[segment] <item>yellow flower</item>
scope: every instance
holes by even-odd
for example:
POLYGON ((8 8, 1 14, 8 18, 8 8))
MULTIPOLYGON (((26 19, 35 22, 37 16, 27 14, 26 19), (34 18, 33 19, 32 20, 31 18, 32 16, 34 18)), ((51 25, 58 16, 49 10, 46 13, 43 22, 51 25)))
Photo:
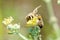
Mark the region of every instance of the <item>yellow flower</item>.
POLYGON ((5 18, 4 19, 2 23, 6 25, 10 24, 14 19, 10 16, 11 17, 5 18))

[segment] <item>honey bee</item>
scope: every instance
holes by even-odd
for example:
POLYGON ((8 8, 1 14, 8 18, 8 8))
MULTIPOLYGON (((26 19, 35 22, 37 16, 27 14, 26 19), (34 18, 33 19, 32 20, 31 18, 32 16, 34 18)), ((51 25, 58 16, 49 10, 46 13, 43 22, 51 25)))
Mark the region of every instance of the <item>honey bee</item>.
POLYGON ((30 22, 30 24, 33 24, 34 22, 34 24, 39 26, 41 29, 44 25, 41 15, 37 14, 38 10, 38 8, 42 7, 41 6, 41 5, 37 7, 33 10, 34 11, 30 13, 24 18, 28 21, 26 22, 30 22))

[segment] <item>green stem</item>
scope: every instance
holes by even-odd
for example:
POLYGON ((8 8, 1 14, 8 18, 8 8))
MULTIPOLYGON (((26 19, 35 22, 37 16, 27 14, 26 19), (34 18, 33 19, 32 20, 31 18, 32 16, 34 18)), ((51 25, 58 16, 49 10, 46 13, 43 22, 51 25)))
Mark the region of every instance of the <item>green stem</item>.
POLYGON ((55 17, 52 5, 52 0, 44 0, 45 4, 46 3, 48 11, 49 17, 49 21, 52 26, 53 26, 53 30, 54 29, 58 39, 59 36, 60 38, 59 30, 59 26, 57 20, 57 18, 55 17))
POLYGON ((21 34, 22 33, 18 33, 19 36, 25 40, 29 40, 21 34))
POLYGON ((57 0, 57 4, 60 4, 60 0, 57 0))

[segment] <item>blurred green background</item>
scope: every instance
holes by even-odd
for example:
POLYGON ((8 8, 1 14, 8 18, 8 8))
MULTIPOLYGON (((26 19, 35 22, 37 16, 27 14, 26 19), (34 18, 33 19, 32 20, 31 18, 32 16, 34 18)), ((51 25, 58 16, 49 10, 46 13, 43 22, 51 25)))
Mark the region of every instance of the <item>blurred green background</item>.
MULTIPOLYGON (((41 8, 39 8, 38 14, 41 14, 42 17, 44 22, 44 27, 41 29, 42 40, 56 40, 57 36, 55 31, 53 27, 51 24, 49 24, 49 18, 50 18, 50 14, 49 14, 48 8, 47 8, 48 6, 47 5, 49 5, 49 4, 47 4, 43 0, 0 0, 0 40, 23 40, 22 38, 17 35, 15 35, 13 34, 13 35, 9 35, 9 34, 7 34, 7 29, 6 29, 6 26, 2 25, 2 20, 3 20, 3 18, 6 18, 6 17, 12 16, 15 20, 14 23, 20 23, 21 24, 20 33, 27 37, 27 34, 28 32, 26 31, 28 29, 25 27, 25 22, 26 22, 25 17, 28 13, 32 12, 34 8, 36 8, 37 6, 42 5, 42 7, 41 8)), ((51 6, 51 5, 50 5, 51 6)), ((50 8, 50 7, 49 7, 50 8)), ((52 12, 51 13, 52 13, 52 12)))

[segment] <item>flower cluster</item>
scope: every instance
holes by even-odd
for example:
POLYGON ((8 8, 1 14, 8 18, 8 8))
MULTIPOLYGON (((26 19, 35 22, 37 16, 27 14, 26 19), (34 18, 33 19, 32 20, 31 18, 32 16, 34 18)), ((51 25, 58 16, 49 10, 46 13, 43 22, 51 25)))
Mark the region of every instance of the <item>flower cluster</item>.
POLYGON ((14 19, 12 18, 14 17, 9 16, 11 17, 5 18, 4 19, 2 23, 6 25, 10 24, 14 19))
POLYGON ((8 33, 14 33, 18 32, 19 28, 20 30, 20 25, 16 23, 17 24, 12 24, 13 19, 14 21, 13 17, 9 16, 11 17, 5 18, 4 19, 2 23, 6 25, 8 30, 8 33))

